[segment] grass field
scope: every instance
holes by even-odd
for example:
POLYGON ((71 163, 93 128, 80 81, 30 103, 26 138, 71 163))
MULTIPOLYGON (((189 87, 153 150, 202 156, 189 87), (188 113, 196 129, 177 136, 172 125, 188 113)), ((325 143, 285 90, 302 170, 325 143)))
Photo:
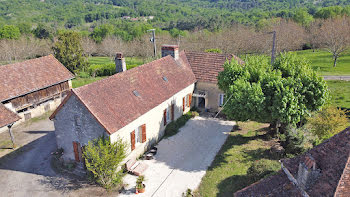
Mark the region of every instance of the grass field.
POLYGON ((331 102, 336 106, 350 109, 350 82, 348 81, 327 81, 327 83, 329 87, 331 98, 331 102))
MULTIPOLYGON (((268 159, 277 165, 279 163, 277 159, 270 159, 271 157, 268 150, 271 146, 272 141, 268 141, 265 137, 266 131, 263 129, 268 126, 254 122, 247 122, 241 123, 240 121, 239 125, 242 130, 231 133, 224 144, 211 165, 208 169, 205 176, 204 176, 197 192, 199 192, 201 197, 208 197, 225 196, 232 197, 233 193, 255 182, 247 173, 248 168, 256 161, 262 159, 268 159)), ((279 168, 273 169, 276 173, 279 169, 279 168)))
MULTIPOLYGON (((146 63, 150 61, 149 59, 145 60, 141 58, 137 57, 126 57, 125 60, 127 67, 127 69, 130 69, 146 63)), ((91 57, 89 58, 88 59, 88 63, 91 64, 114 64, 114 60, 108 57, 91 57)))
POLYGON ((331 53, 328 52, 324 50, 315 50, 315 53, 311 50, 304 50, 302 51, 297 51, 295 52, 296 54, 304 57, 310 61, 313 69, 317 71, 322 75, 350 75, 350 51, 345 52, 342 56, 338 59, 336 67, 333 67, 333 61, 331 53))
POLYGON ((76 77, 76 78, 72 80, 72 87, 75 88, 91 83, 92 83, 101 79, 106 78, 104 77, 96 77, 84 78, 76 77))

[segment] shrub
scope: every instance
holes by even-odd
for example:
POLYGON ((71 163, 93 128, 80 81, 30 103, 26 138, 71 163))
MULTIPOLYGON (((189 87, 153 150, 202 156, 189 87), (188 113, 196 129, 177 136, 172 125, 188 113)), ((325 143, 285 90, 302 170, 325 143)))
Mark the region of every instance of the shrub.
POLYGON ((255 182, 270 175, 275 172, 276 172, 280 169, 280 165, 278 162, 266 159, 262 159, 254 162, 249 168, 247 172, 248 174, 254 182, 255 182))
POLYGON ((110 189, 121 184, 123 175, 122 171, 117 171, 118 168, 123 160, 126 156, 126 149, 127 145, 122 140, 118 139, 115 143, 111 143, 109 138, 103 136, 99 138, 89 142, 85 149, 83 153, 87 169, 91 172, 94 180, 103 187, 109 190, 110 189))
POLYGON ((307 123, 314 135, 316 135, 320 140, 320 142, 325 140, 329 138, 343 130, 347 127, 349 122, 348 121, 347 117, 346 112, 333 106, 329 106, 324 108, 320 111, 314 114, 308 119, 308 123, 307 123))
POLYGON ((81 78, 89 78, 90 76, 88 72, 79 72, 79 75, 77 75, 81 78))
POLYGON ((89 75, 95 77, 110 76, 116 73, 116 69, 115 64, 92 64, 94 65, 90 65, 88 69, 89 75))
POLYGON ((302 153, 313 147, 312 145, 314 140, 315 140, 311 133, 306 127, 296 128, 290 125, 286 127, 286 130, 284 134, 280 135, 281 144, 284 148, 285 149, 285 153, 291 155, 297 155, 302 153))

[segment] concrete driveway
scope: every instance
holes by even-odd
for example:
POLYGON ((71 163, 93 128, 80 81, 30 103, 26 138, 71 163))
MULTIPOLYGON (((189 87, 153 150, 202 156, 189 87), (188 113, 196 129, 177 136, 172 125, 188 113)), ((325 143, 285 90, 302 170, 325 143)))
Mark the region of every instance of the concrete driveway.
MULTIPOLYGON (((198 187, 208 167, 213 160, 228 136, 227 132, 231 132, 234 122, 210 118, 196 117, 196 118, 189 120, 186 125, 182 128, 178 134, 167 139, 163 139, 157 146, 158 152, 155 159, 142 161, 149 165, 149 167, 145 172, 145 178, 146 192, 142 194, 138 194, 139 197, 145 196, 150 197, 180 197, 188 188, 194 190, 198 187)), ((124 182, 128 185, 127 190, 119 196, 135 196, 135 183, 137 177, 132 175, 126 175, 124 182)))
MULTIPOLYGON (((50 164, 51 158, 51 152, 56 151, 56 143, 53 124, 49 119, 44 119, 31 124, 22 125, 13 130, 17 143, 20 147, 18 149, 0 157, 0 196, 29 197, 34 196, 36 197, 45 196, 110 196, 114 193, 106 194, 105 190, 99 187, 89 185, 82 181, 57 174, 52 169, 50 164)), ((6 133, 3 133, 0 137, 2 138, 6 137, 6 133)), ((9 150, 0 150, 0 151, 5 153, 9 150)))

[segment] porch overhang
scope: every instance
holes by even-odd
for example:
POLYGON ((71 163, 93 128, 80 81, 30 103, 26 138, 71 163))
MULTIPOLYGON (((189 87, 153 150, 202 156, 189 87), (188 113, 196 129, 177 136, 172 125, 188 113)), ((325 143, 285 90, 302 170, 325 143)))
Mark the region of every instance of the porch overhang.
POLYGON ((195 90, 193 94, 193 97, 197 97, 206 98, 207 96, 207 92, 205 91, 199 90, 195 90))

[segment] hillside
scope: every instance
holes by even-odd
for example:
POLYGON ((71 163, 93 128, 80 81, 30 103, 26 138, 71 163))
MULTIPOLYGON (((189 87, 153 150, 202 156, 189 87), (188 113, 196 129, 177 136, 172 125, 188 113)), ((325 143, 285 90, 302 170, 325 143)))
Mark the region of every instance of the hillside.
MULTIPOLYGON (((35 24, 42 23, 49 24, 56 29, 61 27, 70 28, 78 27, 87 30, 91 27, 91 22, 95 26, 100 24, 117 20, 124 16, 136 17, 147 16, 155 16, 151 23, 155 26, 165 29, 177 28, 184 30, 190 30, 199 27, 215 30, 226 24, 235 23, 241 23, 248 24, 255 23, 261 19, 274 17, 292 17, 295 10, 306 7, 311 15, 317 14, 319 8, 337 5, 342 6, 349 5, 350 2, 346 0, 321 0, 317 1, 307 0, 289 0, 285 1, 279 0, 1 0, 0 9, 0 24, 13 24, 28 23, 35 24)), ((331 12, 337 12, 338 8, 331 12)), ((349 8, 345 11, 350 13, 349 8)))

